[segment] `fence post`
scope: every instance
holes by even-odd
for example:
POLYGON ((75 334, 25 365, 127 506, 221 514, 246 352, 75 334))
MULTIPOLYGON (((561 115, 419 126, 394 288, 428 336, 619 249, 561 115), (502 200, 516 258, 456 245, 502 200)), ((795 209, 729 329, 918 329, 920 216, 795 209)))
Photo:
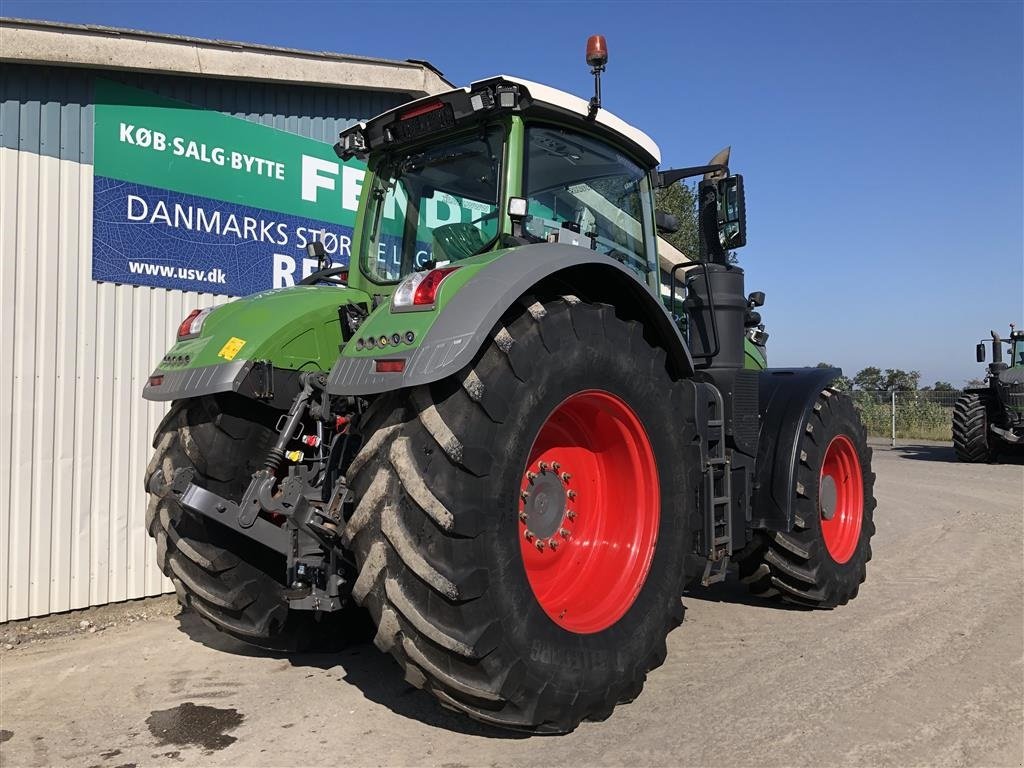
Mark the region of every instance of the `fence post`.
POLYGON ((891 447, 895 449, 896 443, 896 391, 894 388, 891 392, 891 447))

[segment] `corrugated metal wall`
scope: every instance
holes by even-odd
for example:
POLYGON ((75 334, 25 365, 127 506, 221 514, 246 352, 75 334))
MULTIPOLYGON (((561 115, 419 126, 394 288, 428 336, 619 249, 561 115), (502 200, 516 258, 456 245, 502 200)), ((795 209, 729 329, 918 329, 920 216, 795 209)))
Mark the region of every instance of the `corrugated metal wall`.
POLYGON ((332 141, 343 127, 404 101, 394 94, 13 65, 0 69, 0 622, 161 593, 171 589, 155 565, 155 543, 144 533, 145 496, 142 490, 151 437, 167 407, 140 398, 145 378, 170 344, 178 324, 189 309, 223 303, 224 297, 145 287, 92 282, 93 118, 92 83, 98 75, 308 137, 332 141))

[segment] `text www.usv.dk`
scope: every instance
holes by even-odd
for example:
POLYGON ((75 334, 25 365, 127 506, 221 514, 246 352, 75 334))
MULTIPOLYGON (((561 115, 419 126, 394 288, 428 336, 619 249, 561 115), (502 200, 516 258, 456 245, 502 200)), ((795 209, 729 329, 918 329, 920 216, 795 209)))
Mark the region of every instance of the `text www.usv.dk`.
POLYGON ((155 264, 146 262, 128 261, 129 273, 181 279, 199 282, 226 284, 227 276, 223 269, 215 268, 207 271, 189 268, 155 264))

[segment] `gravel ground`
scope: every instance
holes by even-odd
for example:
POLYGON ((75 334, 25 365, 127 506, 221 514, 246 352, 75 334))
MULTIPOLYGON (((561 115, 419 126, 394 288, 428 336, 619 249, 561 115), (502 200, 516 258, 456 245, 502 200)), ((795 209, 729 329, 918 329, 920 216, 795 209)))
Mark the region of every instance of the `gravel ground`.
POLYGON ((929 766, 1024 766, 1024 465, 959 465, 946 445, 875 446, 877 533, 866 585, 852 604, 828 613, 785 610, 752 599, 733 581, 685 594, 686 622, 670 636, 667 664, 650 675, 644 694, 602 723, 587 723, 566 737, 528 737, 488 729, 438 707, 431 697, 406 685, 396 665, 366 643, 332 655, 281 656, 250 649, 219 635, 188 614, 179 614, 173 598, 159 598, 0 626, 0 762, 3 766, 280 765, 578 766, 646 765, 807 766, 858 765, 929 766))

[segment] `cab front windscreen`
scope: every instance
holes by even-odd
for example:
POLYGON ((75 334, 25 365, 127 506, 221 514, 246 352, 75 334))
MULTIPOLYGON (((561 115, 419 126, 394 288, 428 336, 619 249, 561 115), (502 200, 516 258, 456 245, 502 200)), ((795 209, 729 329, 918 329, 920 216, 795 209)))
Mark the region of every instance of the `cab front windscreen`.
POLYGON ((501 189, 504 128, 491 126, 419 147, 392 153, 380 159, 374 168, 370 188, 362 191, 370 196, 360 251, 362 271, 376 283, 394 283, 430 262, 440 264, 460 260, 487 250, 497 239, 500 224, 499 207, 501 189))

